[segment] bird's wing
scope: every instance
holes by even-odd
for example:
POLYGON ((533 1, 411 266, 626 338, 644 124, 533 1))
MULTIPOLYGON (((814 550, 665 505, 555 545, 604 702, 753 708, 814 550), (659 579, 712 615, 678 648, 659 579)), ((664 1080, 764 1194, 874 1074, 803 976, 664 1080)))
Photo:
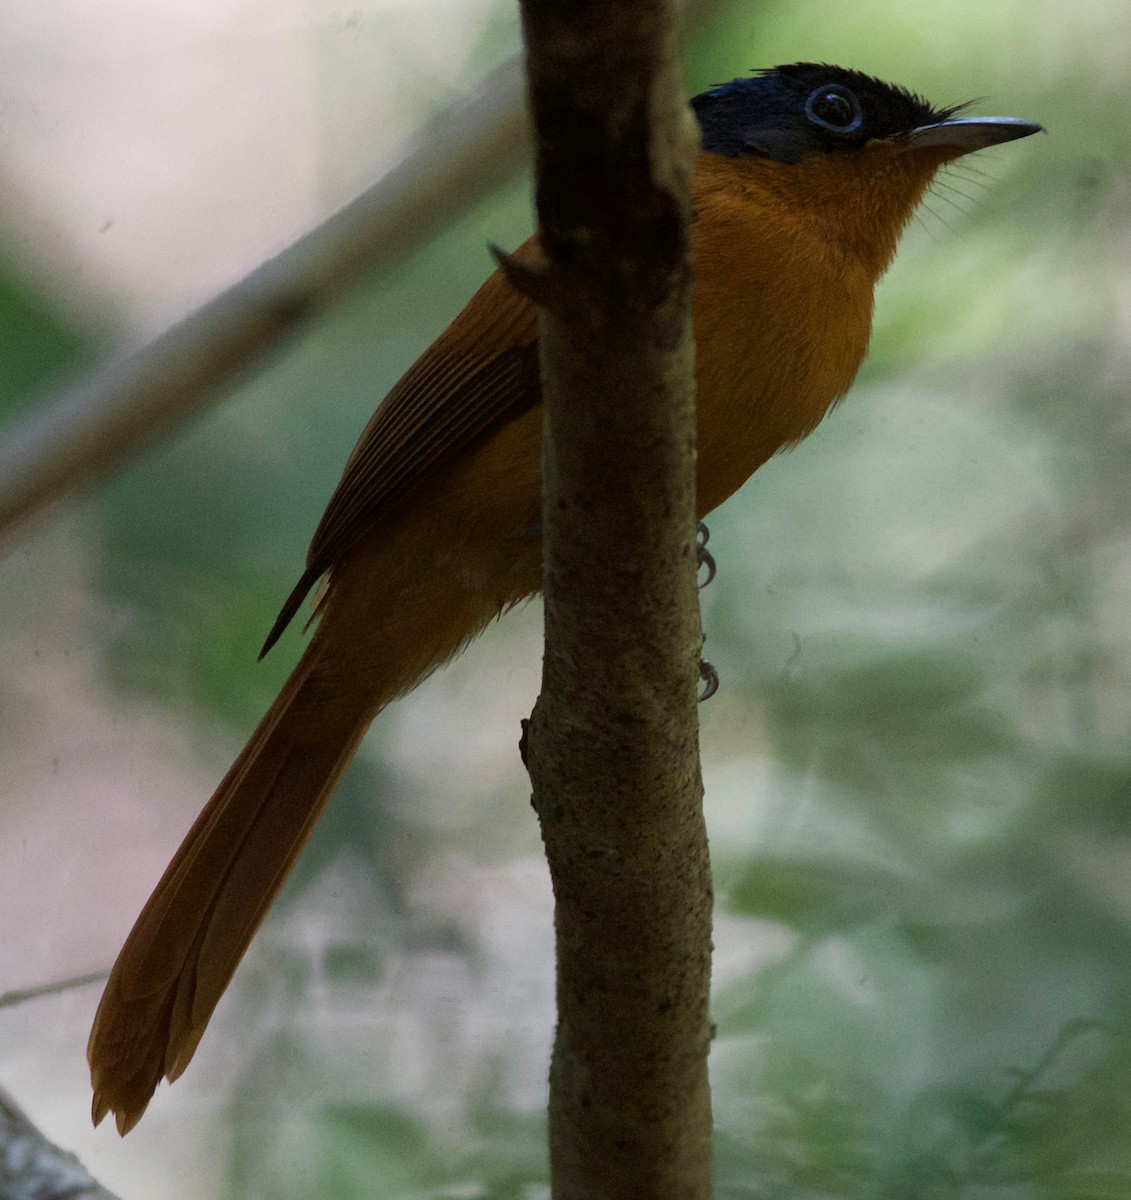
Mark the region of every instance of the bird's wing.
MULTIPOLYGON (((427 479, 440 464, 535 405, 540 399, 537 359, 537 305, 513 289, 496 270, 447 330, 399 381, 380 404, 355 447, 312 540, 304 572, 279 614, 259 657, 267 653, 295 615, 312 586, 376 522, 427 479)), ((538 252, 532 238, 515 255, 530 262, 538 252)))

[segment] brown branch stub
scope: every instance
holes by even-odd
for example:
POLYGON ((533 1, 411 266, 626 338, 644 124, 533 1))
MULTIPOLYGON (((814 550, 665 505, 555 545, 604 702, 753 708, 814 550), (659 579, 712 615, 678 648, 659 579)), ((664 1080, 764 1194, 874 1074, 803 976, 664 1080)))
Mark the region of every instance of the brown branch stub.
POLYGON ((679 73, 679 6, 674 0, 523 0, 537 154, 537 201, 548 282, 539 335, 546 414, 543 462, 546 640, 542 691, 528 727, 527 759, 555 890, 559 1021, 551 1069, 550 1131, 554 1200, 705 1200, 710 1190, 710 1111, 707 1074, 711 892, 698 763, 696 689, 700 633, 696 590, 693 349, 691 344, 687 190, 696 138, 679 73))
POLYGON ((506 251, 493 243, 488 245, 490 252, 507 282, 517 292, 541 306, 549 300, 549 275, 542 262, 530 262, 506 251))

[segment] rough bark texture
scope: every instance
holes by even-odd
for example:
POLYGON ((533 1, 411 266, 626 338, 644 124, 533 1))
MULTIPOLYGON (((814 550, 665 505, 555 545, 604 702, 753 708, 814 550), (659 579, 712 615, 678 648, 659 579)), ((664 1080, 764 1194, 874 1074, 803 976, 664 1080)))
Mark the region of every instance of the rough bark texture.
POLYGON ((679 75, 679 4, 654 0, 523 0, 533 112, 538 142, 538 207, 547 274, 531 286, 543 302, 541 349, 546 412, 544 475, 546 649, 542 691, 528 729, 527 757, 556 895, 559 1021, 551 1066, 550 1128, 552 1188, 555 1200, 705 1200, 710 1191, 710 1109, 707 1076, 711 885, 701 805, 696 688, 700 631, 695 581, 693 348, 691 341, 686 189, 696 135, 679 75))

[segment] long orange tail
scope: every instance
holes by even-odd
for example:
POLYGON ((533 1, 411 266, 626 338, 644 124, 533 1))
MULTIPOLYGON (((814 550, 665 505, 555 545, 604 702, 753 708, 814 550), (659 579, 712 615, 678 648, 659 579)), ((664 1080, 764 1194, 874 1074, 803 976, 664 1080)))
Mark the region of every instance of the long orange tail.
POLYGON ((94 1089, 93 1116, 96 1124, 111 1110, 123 1135, 139 1121, 161 1078, 176 1079, 189 1063, 214 1009, 370 722, 372 708, 354 712, 344 705, 320 703, 316 663, 309 651, 192 827, 135 924, 115 964, 97 1012, 87 1048, 94 1089))
POLYGON ((539 509, 540 413, 534 408, 462 458, 333 564, 329 586, 318 608, 318 626, 295 671, 193 826, 135 924, 115 964, 97 1012, 88 1046, 95 1123, 112 1111, 123 1134, 138 1122, 162 1077, 175 1080, 189 1063, 216 1005, 375 714, 453 656, 501 611, 538 589, 542 546, 536 531, 539 509))

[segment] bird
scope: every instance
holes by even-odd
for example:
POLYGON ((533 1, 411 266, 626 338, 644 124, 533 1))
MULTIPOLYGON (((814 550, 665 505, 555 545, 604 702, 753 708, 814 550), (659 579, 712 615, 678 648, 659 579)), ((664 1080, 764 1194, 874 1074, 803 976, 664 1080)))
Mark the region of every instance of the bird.
MULTIPOLYGON (((138 918, 111 970, 87 1045, 96 1125, 111 1111, 122 1136, 137 1124, 162 1079, 176 1080, 191 1061, 213 1011, 373 718, 457 653, 496 616, 539 590, 541 570, 541 414, 537 303, 508 281, 517 264, 539 264, 537 233, 484 282, 462 311, 381 401, 352 452, 310 544, 306 566, 267 637, 262 659, 318 584, 312 635, 290 677, 189 831, 138 918)), ((697 395, 697 508, 700 518, 729 498, 767 459, 805 437, 848 390, 869 346, 875 285, 893 258, 900 235, 940 168, 966 154, 1037 133, 1042 126, 1019 118, 965 116, 966 105, 936 108, 919 95, 852 69, 802 61, 741 76, 691 98, 702 139, 691 179, 693 300, 697 395)))

